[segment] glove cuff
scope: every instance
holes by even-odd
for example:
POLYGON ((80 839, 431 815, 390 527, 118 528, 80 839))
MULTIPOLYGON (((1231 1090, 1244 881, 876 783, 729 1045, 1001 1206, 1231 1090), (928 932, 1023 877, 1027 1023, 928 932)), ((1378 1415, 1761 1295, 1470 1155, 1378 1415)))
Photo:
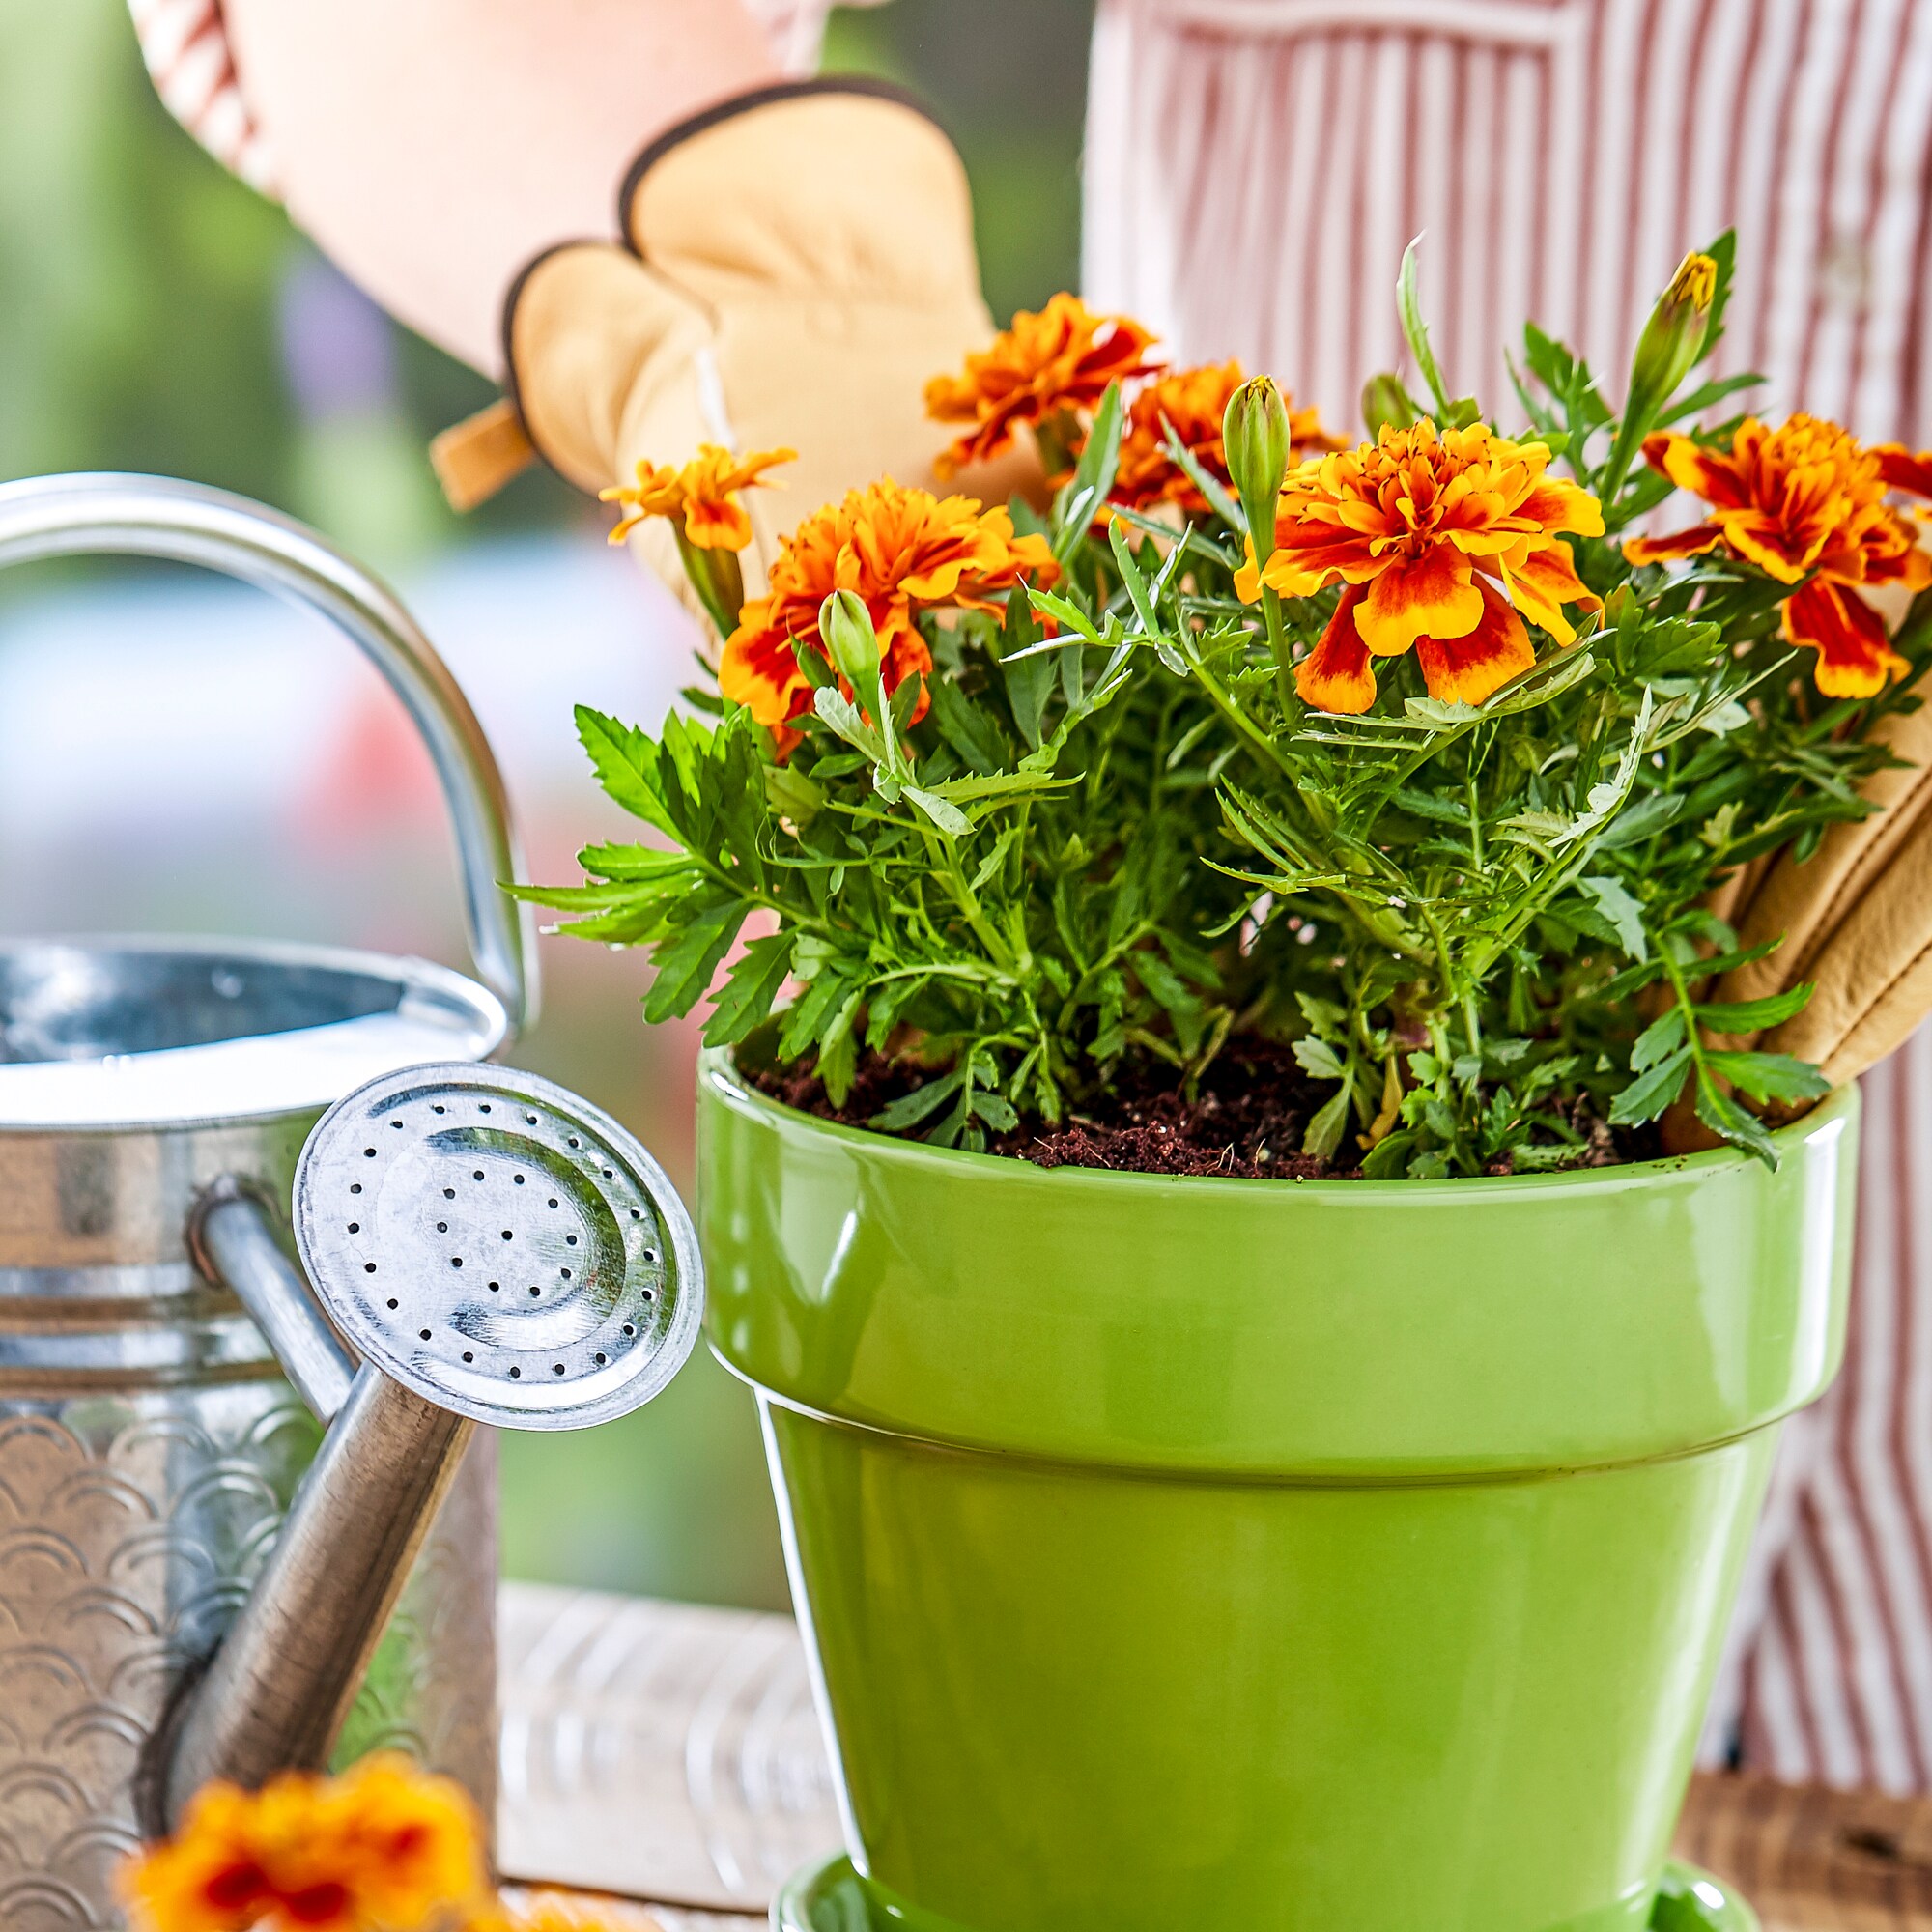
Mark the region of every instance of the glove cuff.
POLYGON ((919 115, 951 144, 951 138, 929 105, 911 91, 894 83, 862 75, 820 75, 805 79, 773 83, 722 100, 665 130, 642 149, 626 171, 618 191, 616 209, 618 233, 637 247, 633 217, 639 194, 651 171, 684 144, 726 123, 781 103, 821 97, 882 100, 919 115))

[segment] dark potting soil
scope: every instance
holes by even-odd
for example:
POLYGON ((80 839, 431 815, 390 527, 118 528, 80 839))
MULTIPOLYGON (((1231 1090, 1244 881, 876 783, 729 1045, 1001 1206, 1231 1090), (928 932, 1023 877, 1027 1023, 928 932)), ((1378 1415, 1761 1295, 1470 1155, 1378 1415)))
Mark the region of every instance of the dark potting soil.
MULTIPOLYGON (((1248 1179, 1360 1179, 1359 1166, 1320 1161, 1299 1151, 1308 1122, 1335 1089, 1309 1081, 1288 1048, 1266 1040, 1230 1041, 1206 1071, 1191 1098, 1176 1086, 1172 1068, 1151 1057, 1122 1065, 1113 1093, 1086 1108, 1072 1108, 1058 1125, 1025 1124, 1011 1133, 989 1137, 987 1151, 1047 1167, 1074 1166, 1170 1175, 1211 1175, 1248 1179)), ((867 1054, 862 1060, 843 1107, 833 1106, 815 1071, 808 1067, 743 1069, 743 1077, 774 1100, 820 1118, 864 1129, 878 1111, 930 1077, 919 1066, 867 1054)), ((1650 1129, 1640 1139, 1579 1122, 1590 1143, 1576 1164, 1599 1166, 1655 1157, 1650 1129)), ((1351 1132, 1340 1156, 1346 1164, 1358 1151, 1351 1132)), ((1488 1171, 1507 1176, 1513 1167, 1504 1160, 1488 1171)))

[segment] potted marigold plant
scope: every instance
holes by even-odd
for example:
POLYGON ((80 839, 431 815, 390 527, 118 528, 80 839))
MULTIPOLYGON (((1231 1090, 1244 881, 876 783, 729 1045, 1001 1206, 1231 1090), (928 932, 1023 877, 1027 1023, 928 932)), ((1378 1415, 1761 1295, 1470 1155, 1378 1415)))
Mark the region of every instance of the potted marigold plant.
MULTIPOLYGON (((584 852, 590 883, 542 895, 586 937, 649 949, 653 1018, 712 999, 700 1093, 700 1187, 715 1348, 759 1393, 799 1610, 814 1648, 857 1868, 802 1881, 787 1923, 890 1908, 902 1922, 1012 1932, 1191 1924, 1300 1932, 1610 1932, 1734 1909, 1667 1876, 1664 1854, 1779 1422, 1830 1380, 1841 1344, 1857 1097, 1779 1044, 1811 988, 1729 999, 1719 981, 1770 954, 1734 930, 1740 881, 1858 821, 1932 642, 1924 604, 1889 637, 1863 591, 1932 577, 1890 490, 1932 485, 1932 468, 1820 424, 1720 420, 1737 383, 1696 377, 1722 327, 1729 238, 1687 263, 1647 326, 1619 409, 1559 343, 1526 330, 1519 395, 1490 409, 1445 393, 1405 265, 1400 299, 1423 400, 1391 376, 1369 387, 1370 440, 1346 447, 1240 369, 1162 370, 1144 331, 1061 297, 929 394, 973 455, 1031 432, 1058 485, 1046 516, 880 483, 807 516, 771 560, 766 590, 721 615, 717 688, 653 736, 586 710, 582 733, 606 789, 652 829, 644 843, 584 852), (1684 535, 1656 534, 1654 511, 1681 485, 1712 506, 1684 535)), ((702 463, 655 499, 690 535, 720 526, 702 463)))

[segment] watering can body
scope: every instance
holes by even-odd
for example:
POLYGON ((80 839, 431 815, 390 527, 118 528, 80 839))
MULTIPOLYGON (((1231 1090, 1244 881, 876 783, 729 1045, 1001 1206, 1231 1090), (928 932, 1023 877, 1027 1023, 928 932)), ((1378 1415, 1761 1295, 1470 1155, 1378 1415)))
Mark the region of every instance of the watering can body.
MULTIPOLYGON (((62 478, 0 489, 0 563, 67 551, 132 552, 205 563, 316 608, 375 660, 414 718, 435 758, 457 834, 472 946, 485 984, 437 966, 323 949, 224 941, 35 940, 0 946, 0 1924, 18 1932, 115 1925, 112 1869, 142 1835, 141 1776, 156 1731, 248 1599, 328 1420, 313 1376, 293 1375, 194 1232, 212 1189, 253 1201, 261 1241, 291 1255, 289 1193, 305 1137, 325 1108, 370 1076, 420 1061, 484 1061, 528 1013, 527 927, 497 890, 517 869, 496 767, 464 699, 393 598, 299 526, 217 493, 146 478, 62 478)), ((473 1436, 428 1534, 335 1750, 339 1758, 397 1746, 461 1779, 491 1817, 495 1783, 495 1456, 487 1430, 473 1436)))

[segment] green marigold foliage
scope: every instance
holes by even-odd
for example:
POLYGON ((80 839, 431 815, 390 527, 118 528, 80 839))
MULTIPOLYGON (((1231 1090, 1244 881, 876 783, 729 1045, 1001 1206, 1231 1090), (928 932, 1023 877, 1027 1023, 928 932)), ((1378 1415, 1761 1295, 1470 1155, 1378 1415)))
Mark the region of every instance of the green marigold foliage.
MULTIPOLYGON (((1802 1102, 1825 1090, 1816 1069, 1778 1055, 1719 1050, 1709 1038, 1772 1027, 1803 1007, 1808 987, 1745 1008, 1705 1004, 1705 987, 1747 956, 1705 901, 1735 867, 1866 812, 1860 782, 1891 758, 1865 738, 1874 718, 1904 705, 1932 647, 1932 593, 1893 639, 1914 674, 1867 702, 1822 700, 1777 629, 1785 586, 1719 552, 1671 570, 1627 564, 1618 541, 1671 487, 1633 458, 1651 430, 1701 422, 1751 378, 1653 393, 1639 420, 1618 420, 1585 364, 1533 327, 1525 330, 1516 399, 1531 433, 1602 502, 1606 535, 1570 540, 1579 575, 1605 605, 1568 650, 1537 632, 1538 663, 1476 707, 1430 698, 1411 656, 1380 662, 1378 701, 1359 718, 1306 711, 1280 668, 1313 648, 1341 593, 1244 605, 1233 589, 1247 527, 1241 505, 1179 447, 1212 512, 1185 526, 1118 509, 1099 526, 1120 445, 1122 400, 1111 392, 1047 520, 1014 505, 1018 529, 1044 532, 1065 573, 1052 590, 1013 591, 1002 621, 968 611, 923 619, 934 661, 929 711, 916 726, 917 678, 887 698, 867 663, 864 606, 826 613, 827 652, 801 651, 817 704, 788 760, 746 712, 700 694, 655 737, 584 708, 579 725, 605 790, 659 837, 582 852, 586 886, 530 892, 582 938, 647 949, 655 970, 644 1010, 655 1021, 692 1009, 753 914, 777 915, 738 954, 712 1004, 704 1038, 733 1045, 766 1024, 779 1062, 810 1060, 841 1103, 864 1051, 905 1058, 925 1077, 871 1123, 955 1147, 1099 1105, 1127 1056, 1152 1056, 1191 1082, 1235 1033, 1283 1038, 1324 1094, 1304 1151, 1381 1179, 1556 1167, 1583 1156, 1594 1131, 1656 1120, 1688 1085, 1711 1128, 1770 1161, 1767 1128, 1745 1102, 1802 1102)), ((1439 391, 1406 264, 1401 298, 1418 366, 1439 391)), ((1729 237, 1710 251, 1721 269, 1699 362, 1719 338, 1729 237)), ((1376 393, 1383 416, 1419 410, 1389 378, 1376 393)), ((1437 421, 1478 420, 1474 402, 1435 396, 1437 421)), ((1694 432, 1727 447, 1734 420, 1694 432)))

